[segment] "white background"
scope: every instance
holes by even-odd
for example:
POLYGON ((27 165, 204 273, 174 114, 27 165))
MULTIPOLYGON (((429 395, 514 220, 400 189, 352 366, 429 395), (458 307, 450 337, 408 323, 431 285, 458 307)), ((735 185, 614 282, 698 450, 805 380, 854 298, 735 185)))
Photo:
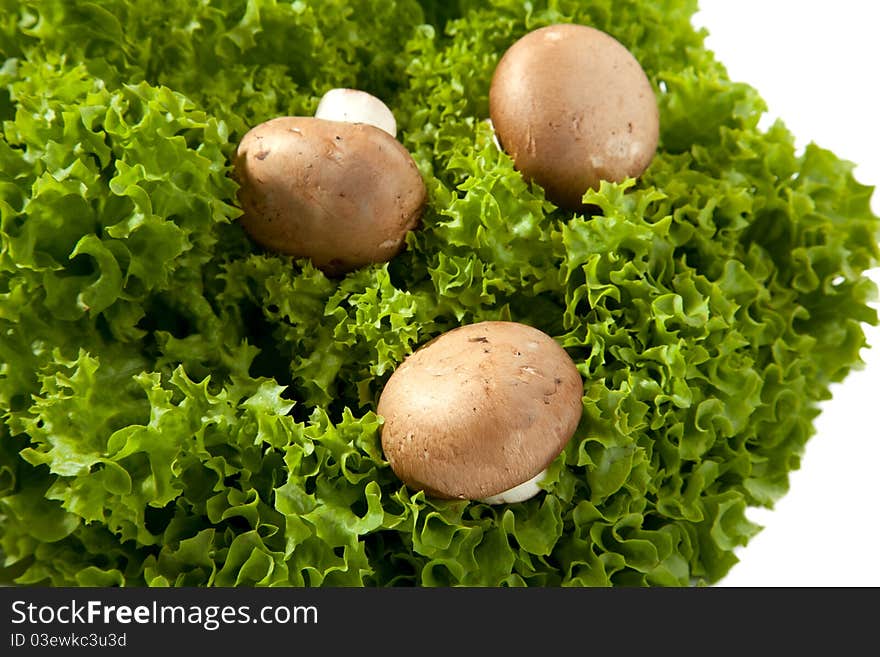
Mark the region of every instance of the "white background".
MULTIPOLYGON (((759 91, 770 108, 762 126, 780 117, 795 135, 799 149, 812 141, 857 164, 855 175, 860 182, 880 187, 880 2, 873 0, 702 0, 694 24, 709 31, 706 45, 724 63, 732 79, 749 83, 759 91)), ((799 470, 792 474, 790 492, 771 510, 752 510, 748 516, 765 527, 738 555, 740 560, 720 586, 880 586, 880 380, 880 329, 867 328, 868 343, 875 346, 862 352, 866 365, 833 389, 833 399, 825 404, 816 424, 817 433, 808 443, 799 470)), ((876 192, 871 205, 880 214, 880 192, 876 192)), ((880 284, 880 271, 873 270, 870 276, 880 284)))

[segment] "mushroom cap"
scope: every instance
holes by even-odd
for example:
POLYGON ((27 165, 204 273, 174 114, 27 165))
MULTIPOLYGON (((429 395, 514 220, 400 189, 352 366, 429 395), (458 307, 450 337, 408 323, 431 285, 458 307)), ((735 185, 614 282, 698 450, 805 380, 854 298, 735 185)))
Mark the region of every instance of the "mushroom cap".
POLYGON ((490 115, 500 142, 524 177, 541 185, 549 199, 562 208, 575 209, 582 207, 582 195, 589 189, 597 189, 601 180, 620 182, 629 177, 637 177, 648 167, 655 153, 659 137, 659 113, 653 89, 640 64, 624 46, 608 34, 591 27, 573 24, 557 24, 534 30, 515 42, 502 57, 494 73, 489 94, 490 115))
POLYGON ((316 118, 354 123, 366 123, 382 129, 396 138, 396 120, 390 109, 378 98, 366 92, 357 89, 345 88, 334 88, 325 93, 320 100, 315 113, 316 118))
POLYGON ((415 351, 393 372, 381 394, 377 411, 384 419, 381 440, 385 457, 398 477, 411 488, 439 498, 481 499, 495 495, 533 478, 556 458, 574 433, 582 413, 583 382, 571 358, 550 336, 535 328, 514 322, 491 321, 462 326, 445 333, 415 351))
POLYGON ((371 263, 388 261, 403 248, 406 233, 417 225, 427 199, 426 187, 412 156, 396 139, 377 127, 308 117, 278 117, 252 128, 240 142, 234 162, 235 174, 240 184, 239 200, 244 213, 240 220, 244 228, 256 242, 273 251, 311 259, 315 266, 330 274, 339 274, 371 263))

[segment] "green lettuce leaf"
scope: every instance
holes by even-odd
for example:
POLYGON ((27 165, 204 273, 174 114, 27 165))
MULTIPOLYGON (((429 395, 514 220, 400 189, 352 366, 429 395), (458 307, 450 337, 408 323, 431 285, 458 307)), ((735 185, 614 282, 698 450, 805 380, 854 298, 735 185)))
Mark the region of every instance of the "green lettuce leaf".
POLYGON ((718 581, 758 529, 745 512, 780 499, 811 435, 820 400, 860 362, 864 325, 877 323, 873 286, 864 272, 880 263, 880 223, 869 207, 873 190, 855 181, 852 165, 813 143, 800 154, 783 122, 759 129, 764 103, 752 87, 731 81, 691 25, 693 0, 393 1, 176 0, 164 3, 0 1, 0 579, 17 583, 80 586, 681 586, 718 581), (403 487, 382 456, 376 401, 388 376, 416 347, 453 326, 488 319, 512 319, 546 330, 569 352, 584 378, 583 421, 532 500, 510 505, 435 500, 403 487), (387 100, 428 187, 429 203, 421 225, 395 260, 330 279, 307 262, 261 251, 241 231, 229 157, 252 125, 280 114, 310 114, 327 88, 360 87, 387 100), (588 192, 586 213, 558 211, 494 146, 487 119, 489 82, 501 53, 525 32, 556 21, 594 25, 621 40, 642 63, 657 93, 662 125, 658 154, 644 176, 588 192))

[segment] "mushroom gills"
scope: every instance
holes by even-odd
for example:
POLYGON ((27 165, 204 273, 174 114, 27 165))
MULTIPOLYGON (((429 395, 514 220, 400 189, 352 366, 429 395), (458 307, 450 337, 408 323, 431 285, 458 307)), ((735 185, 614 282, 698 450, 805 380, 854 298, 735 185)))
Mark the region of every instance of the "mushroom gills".
POLYGON ((538 494, 542 489, 538 486, 546 477, 548 473, 546 468, 530 479, 509 489, 496 494, 477 500, 480 502, 491 505, 506 504, 521 502, 529 499, 538 494))

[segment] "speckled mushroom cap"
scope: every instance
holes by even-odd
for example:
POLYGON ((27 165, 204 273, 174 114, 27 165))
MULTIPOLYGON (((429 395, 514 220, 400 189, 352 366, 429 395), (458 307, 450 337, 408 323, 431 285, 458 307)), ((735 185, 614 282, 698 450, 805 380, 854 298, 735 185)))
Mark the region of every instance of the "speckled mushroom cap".
POLYGON ((524 177, 541 184, 548 199, 561 207, 572 209, 582 208, 582 198, 587 189, 597 189, 601 180, 617 182, 641 175, 653 158, 659 139, 659 114, 653 88, 639 63, 623 45, 602 31, 584 25, 560 24, 534 30, 515 42, 502 57, 494 73, 489 94, 490 115, 500 143, 524 177))
POLYGON ((403 248, 406 233, 417 225, 427 199, 426 188, 414 161, 402 144, 382 129, 369 125, 307 117, 278 117, 254 127, 242 138, 234 162, 236 176, 240 184, 239 199, 243 210, 242 225, 254 240, 270 250, 295 256, 310 258, 315 266, 330 274, 339 274, 371 263, 388 261, 403 248))
POLYGON ((434 339, 409 356, 390 377, 380 397, 377 411, 384 419, 381 440, 384 454, 397 476, 409 487, 439 498, 481 499, 505 491, 534 477, 551 463, 573 435, 582 414, 583 381, 570 357, 551 337, 537 329, 514 322, 489 321, 456 328, 434 339))

